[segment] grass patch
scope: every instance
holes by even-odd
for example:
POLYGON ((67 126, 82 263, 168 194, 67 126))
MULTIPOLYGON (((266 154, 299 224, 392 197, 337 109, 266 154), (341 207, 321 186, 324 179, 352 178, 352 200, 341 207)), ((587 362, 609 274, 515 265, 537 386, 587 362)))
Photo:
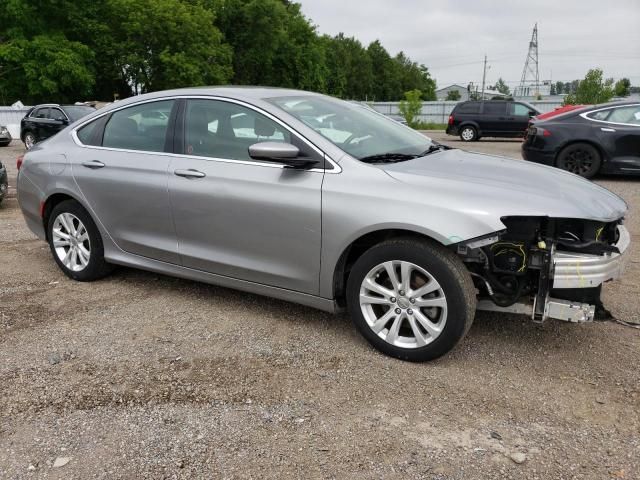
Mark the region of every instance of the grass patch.
POLYGON ((420 122, 415 122, 412 126, 414 129, 419 130, 446 130, 447 126, 447 124, 442 123, 420 122))

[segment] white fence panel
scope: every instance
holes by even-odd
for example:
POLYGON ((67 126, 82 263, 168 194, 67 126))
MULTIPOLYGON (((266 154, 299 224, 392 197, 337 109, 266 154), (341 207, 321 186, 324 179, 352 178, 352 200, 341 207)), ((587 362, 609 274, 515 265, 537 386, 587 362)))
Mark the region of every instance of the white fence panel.
POLYGON ((29 108, 17 109, 9 107, 0 107, 0 125, 6 126, 14 139, 20 139, 20 121, 25 115, 29 108))

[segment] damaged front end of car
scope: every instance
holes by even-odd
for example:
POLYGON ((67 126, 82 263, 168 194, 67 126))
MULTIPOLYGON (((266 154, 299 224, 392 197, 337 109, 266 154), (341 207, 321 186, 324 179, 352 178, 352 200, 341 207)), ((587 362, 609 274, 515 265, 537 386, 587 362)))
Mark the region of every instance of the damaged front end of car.
POLYGON ((548 318, 572 322, 587 322, 607 313, 600 300, 602 283, 619 278, 623 271, 631 237, 623 224, 623 218, 610 222, 600 222, 591 220, 564 218, 509 216, 501 219, 506 228, 489 235, 459 243, 454 247, 468 268, 478 291, 478 309, 530 315, 535 322, 542 322, 548 318))

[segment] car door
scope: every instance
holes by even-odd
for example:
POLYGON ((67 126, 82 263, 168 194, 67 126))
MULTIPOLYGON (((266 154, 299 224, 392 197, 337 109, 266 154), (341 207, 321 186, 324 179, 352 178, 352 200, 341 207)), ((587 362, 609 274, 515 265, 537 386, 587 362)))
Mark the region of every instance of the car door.
POLYGON ((640 173, 640 104, 623 106, 612 108, 608 115, 605 110, 586 115, 591 119, 603 119, 593 123, 597 136, 608 155, 617 168, 630 173, 640 173))
POLYGON ((502 101, 484 101, 482 108, 481 123, 480 127, 484 135, 490 134, 499 135, 508 131, 508 125, 506 106, 506 102, 502 101))
POLYGON ((173 130, 169 126, 169 118, 176 102, 172 100, 161 100, 132 106, 116 111, 105 117, 101 117, 78 130, 77 138, 84 148, 70 150, 74 177, 89 205, 116 244, 126 252, 179 265, 177 241, 171 215, 168 192, 168 169, 171 158, 166 145, 172 145, 172 138, 166 134, 173 130), (150 111, 166 115, 165 123, 141 131, 138 126, 142 117, 150 111))
POLYGON ((47 130, 47 138, 54 135, 64 128, 69 124, 69 120, 67 116, 60 108, 54 107, 50 107, 48 116, 48 120, 49 120, 45 126, 47 130))
POLYGON ((49 107, 39 107, 30 118, 30 122, 29 129, 34 133, 37 142, 48 138, 49 107))
POLYGON ((303 154, 323 160, 309 145, 273 117, 250 106, 231 101, 202 99, 190 99, 185 102, 184 112, 176 128, 177 149, 184 154, 175 156, 170 164, 169 190, 181 257, 184 266, 220 275, 311 294, 318 294, 321 246, 321 188, 324 175, 324 169, 302 170, 287 168, 278 163, 253 160, 248 153, 249 146, 262 141, 294 143, 303 154))
POLYGON ((530 119, 530 112, 531 110, 528 106, 521 103, 513 102, 508 102, 508 115, 507 119, 508 121, 507 125, 508 131, 516 135, 524 135, 528 126, 530 119))

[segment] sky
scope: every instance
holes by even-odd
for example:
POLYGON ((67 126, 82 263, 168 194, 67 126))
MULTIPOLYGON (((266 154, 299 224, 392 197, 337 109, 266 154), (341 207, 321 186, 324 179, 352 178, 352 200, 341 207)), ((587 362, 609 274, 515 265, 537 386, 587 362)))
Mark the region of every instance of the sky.
POLYGON ((465 86, 470 82, 481 84, 484 54, 488 57, 487 86, 502 77, 512 89, 519 84, 534 24, 538 23, 539 70, 541 80, 566 81, 583 78, 589 68, 602 67, 605 77, 629 77, 633 85, 640 85, 640 0, 518 0, 439 0, 297 0, 302 6, 302 11, 317 27, 319 32, 334 35, 342 32, 359 40, 365 45, 378 38, 393 56, 402 50, 414 61, 426 65, 440 88, 455 83, 465 86))

